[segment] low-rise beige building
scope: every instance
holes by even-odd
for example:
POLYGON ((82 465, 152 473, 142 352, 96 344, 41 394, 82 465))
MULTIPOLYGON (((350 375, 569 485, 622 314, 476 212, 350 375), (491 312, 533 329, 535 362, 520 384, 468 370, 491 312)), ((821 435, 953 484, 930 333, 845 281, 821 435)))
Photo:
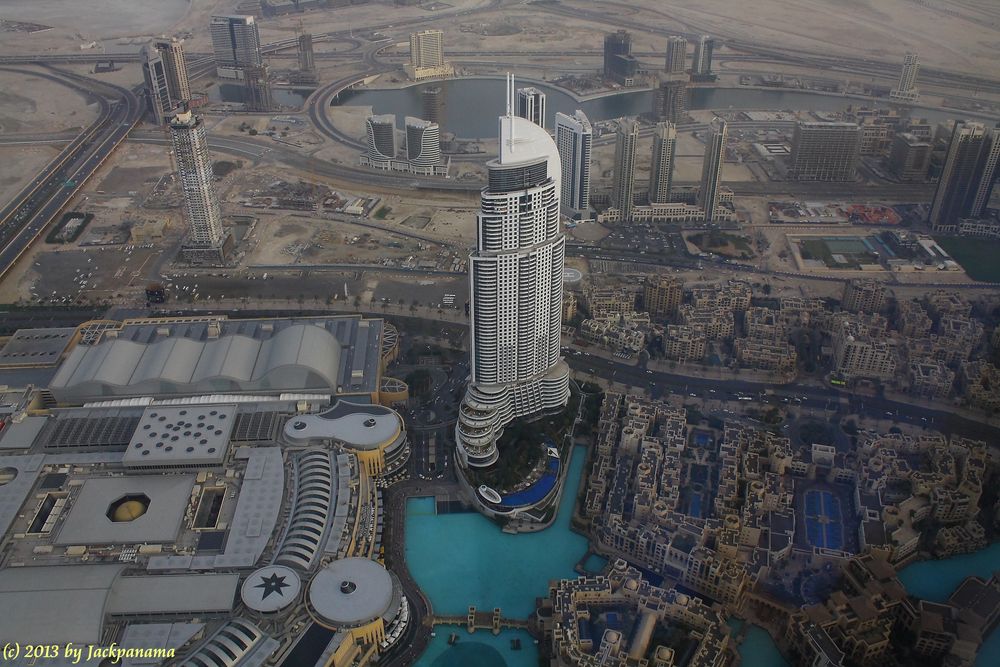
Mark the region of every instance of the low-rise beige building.
POLYGON ((947 399, 951 393, 956 373, 942 363, 934 361, 911 361, 908 366, 907 383, 906 389, 909 394, 922 398, 937 400, 947 399))
POLYGON ((786 341, 763 338, 740 338, 735 341, 734 350, 737 361, 743 367, 755 369, 780 371, 785 372, 795 370, 797 362, 797 354, 793 346, 786 341))
POLYGON ((963 363, 961 367, 961 386, 966 403, 972 407, 980 409, 990 413, 1000 411, 1000 369, 985 360, 980 359, 963 363))
POLYGON ((703 360, 707 351, 707 338, 705 332, 700 326, 674 325, 668 325, 662 338, 663 344, 663 351, 666 358, 682 362, 703 360))
POLYGON ((847 379, 862 378, 884 380, 891 378, 894 374, 896 366, 895 349, 882 337, 873 335, 869 326, 856 318, 842 317, 835 320, 833 334, 834 370, 847 379))
POLYGON ((653 317, 670 317, 676 314, 683 298, 683 281, 673 276, 649 276, 644 287, 643 296, 644 307, 653 317))
POLYGON ((732 310, 721 309, 707 304, 698 306, 694 305, 684 305, 680 307, 681 318, 684 324, 690 327, 697 327, 701 329, 709 340, 715 340, 732 339, 734 332, 735 324, 732 310))
POLYGON ((842 310, 853 313, 876 313, 880 311, 885 301, 885 290, 883 285, 877 281, 870 279, 852 280, 846 284, 842 300, 842 310))

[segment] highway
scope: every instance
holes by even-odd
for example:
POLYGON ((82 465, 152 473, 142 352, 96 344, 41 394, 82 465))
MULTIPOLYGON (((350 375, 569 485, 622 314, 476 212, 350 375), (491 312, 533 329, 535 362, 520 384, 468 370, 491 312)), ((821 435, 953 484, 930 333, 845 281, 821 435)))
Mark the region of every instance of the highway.
POLYGON ((6 274, 29 247, 35 241, 128 134, 141 117, 142 109, 139 98, 132 91, 110 84, 97 82, 82 76, 60 71, 59 76, 74 80, 92 88, 95 94, 115 98, 115 101, 102 103, 102 113, 96 127, 89 128, 64 151, 65 155, 53 169, 47 168, 32 185, 32 195, 18 210, 19 219, 13 218, 5 225, 0 260, 0 279, 6 274))
MULTIPOLYGON (((4 274, 31 243, 135 124, 142 111, 134 93, 64 71, 42 76, 55 77, 82 90, 101 90, 102 118, 66 146, 58 158, 0 212, 0 221, 7 221, 18 215, 23 218, 23 227, 5 225, 6 234, 18 233, 12 241, 0 234, 0 277, 4 274), (111 105, 106 97, 119 97, 121 101, 111 105)), ((354 165, 338 164, 303 156, 276 142, 250 141, 238 138, 214 137, 209 140, 213 150, 260 160, 273 160, 317 175, 389 190, 424 190, 474 195, 482 187, 480 182, 467 182, 369 170, 354 165)), ((380 51, 396 43, 391 37, 377 42, 363 42, 349 30, 314 35, 314 40, 346 43, 353 58, 360 56, 366 70, 323 86, 312 94, 304 107, 317 131, 339 142, 361 148, 359 141, 340 132, 324 113, 332 97, 366 77, 396 68, 379 60, 380 51)), ((834 198, 863 196, 875 200, 922 202, 931 198, 933 187, 926 185, 886 184, 869 185, 768 182, 729 183, 738 196, 766 194, 834 198)), ((862 58, 831 57, 805 50, 779 49, 731 39, 726 44, 747 53, 731 56, 733 60, 795 62, 826 70, 880 72, 895 76, 896 63, 878 63, 862 58)), ((551 4, 534 4, 541 11, 661 35, 678 33, 626 18, 634 9, 623 3, 606 2, 601 6, 620 13, 614 15, 601 11, 551 4)), ((111 60, 130 62, 138 60, 138 54, 32 54, 0 57, 0 65, 22 63, 77 63, 111 60)), ((409 21, 366 26, 366 32, 408 28, 446 18, 455 19, 497 9, 503 0, 490 0, 480 6, 461 11, 436 14, 409 21)), ((1000 90, 1000 80, 977 76, 935 72, 925 68, 921 75, 991 90, 1000 90)), ((187 55, 191 78, 206 74, 214 67, 211 56, 200 54, 187 55)), ((64 135, 47 137, 10 137, 0 142, 10 145, 26 142, 62 142, 70 139, 64 135)), ((263 46, 264 53, 275 54, 295 47, 297 38, 288 38, 263 46)), ((169 143, 161 132, 140 132, 134 138, 138 141, 157 144, 169 143)), ((596 50, 579 49, 555 55, 578 56, 597 54, 596 50)), ((484 56, 531 55, 531 51, 509 52, 498 51, 484 56)), ((690 30, 698 30, 700 26, 684 21, 690 30)), ((681 33, 690 38, 704 31, 681 33)), ((734 124, 750 129, 757 124, 734 124)), ((701 126, 693 124, 683 130, 694 130, 701 126)))
MULTIPOLYGON (((93 94, 91 89, 67 77, 59 76, 55 73, 28 71, 5 67, 1 70, 41 77, 80 92, 90 99, 96 101, 100 107, 98 118, 71 139, 70 145, 65 148, 41 171, 36 179, 27 185, 0 210, 0 245, 2 245, 8 233, 30 213, 31 208, 37 204, 37 200, 43 195, 49 180, 55 175, 71 156, 77 152, 83 143, 93 136, 109 113, 110 103, 102 96, 93 94)), ((20 139, 15 143, 23 143, 20 139)))
MULTIPOLYGON (((452 179, 430 178, 400 173, 388 172, 335 163, 303 155, 295 150, 274 141, 245 138, 209 136, 209 145, 215 151, 261 159, 267 158, 320 176, 363 184, 367 187, 380 187, 399 190, 420 189, 447 192, 477 194, 484 185, 478 181, 459 181, 452 179)), ((872 185, 852 183, 743 182, 727 182, 728 186, 739 196, 770 194, 796 197, 805 196, 837 199, 862 195, 873 200, 916 202, 929 201, 933 194, 934 184, 901 184, 887 183, 872 185)), ((130 135, 130 140, 145 143, 168 145, 169 141, 162 132, 139 130, 130 135)), ((309 113, 326 118, 313 106, 309 113)), ((677 182, 676 186, 693 185, 698 183, 677 182)))

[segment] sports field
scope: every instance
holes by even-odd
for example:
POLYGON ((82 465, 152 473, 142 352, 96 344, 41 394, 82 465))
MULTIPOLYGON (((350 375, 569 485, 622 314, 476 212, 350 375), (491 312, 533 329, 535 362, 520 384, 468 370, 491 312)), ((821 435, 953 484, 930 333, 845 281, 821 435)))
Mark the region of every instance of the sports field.
POLYGON ((963 237, 935 237, 935 241, 957 262, 961 265, 968 275, 974 280, 988 282, 1000 282, 1000 240, 963 237))
POLYGON ((798 242, 801 255, 804 260, 819 260, 827 267, 833 269, 858 269, 865 265, 878 264, 878 257, 871 242, 861 237, 853 236, 823 237, 802 238, 798 242))

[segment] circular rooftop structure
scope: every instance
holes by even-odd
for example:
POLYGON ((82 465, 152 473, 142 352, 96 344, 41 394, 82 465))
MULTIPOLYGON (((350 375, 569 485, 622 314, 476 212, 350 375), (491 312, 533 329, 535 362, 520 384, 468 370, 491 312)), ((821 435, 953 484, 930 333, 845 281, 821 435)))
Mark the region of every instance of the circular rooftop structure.
POLYGON ((310 586, 309 600, 320 620, 335 626, 358 627, 372 622, 390 612, 394 596, 394 581, 392 575, 382 566, 376 562, 365 558, 346 558, 331 563, 315 575, 310 586))
POLYGON ((241 598, 248 608, 261 613, 273 613, 286 607, 296 600, 301 589, 301 581, 297 573, 288 567, 277 565, 270 565, 259 569, 250 574, 244 582, 241 589, 241 598))
POLYGON ((369 451, 391 446, 404 433, 402 419, 396 411, 380 405, 355 403, 341 399, 331 408, 322 413, 297 415, 286 422, 283 429, 284 435, 290 442, 298 444, 314 441, 321 442, 328 440, 335 440, 354 450, 369 451))

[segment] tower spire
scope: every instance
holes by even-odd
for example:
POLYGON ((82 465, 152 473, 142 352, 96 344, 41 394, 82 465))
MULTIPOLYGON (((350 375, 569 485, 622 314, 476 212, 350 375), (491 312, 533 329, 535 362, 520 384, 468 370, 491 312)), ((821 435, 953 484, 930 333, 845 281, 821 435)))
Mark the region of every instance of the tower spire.
POLYGON ((512 114, 512 84, 513 86, 512 76, 509 71, 506 75, 506 111, 505 115, 509 118, 512 114))
MULTIPOLYGON (((513 74, 508 72, 506 76, 506 81, 507 85, 506 92, 506 112, 505 116, 507 129, 506 138, 501 136, 500 141, 506 141, 509 150, 513 150, 514 138, 514 129, 513 110, 515 102, 515 98, 513 74)), ((501 132, 504 125, 501 121, 501 132)))

